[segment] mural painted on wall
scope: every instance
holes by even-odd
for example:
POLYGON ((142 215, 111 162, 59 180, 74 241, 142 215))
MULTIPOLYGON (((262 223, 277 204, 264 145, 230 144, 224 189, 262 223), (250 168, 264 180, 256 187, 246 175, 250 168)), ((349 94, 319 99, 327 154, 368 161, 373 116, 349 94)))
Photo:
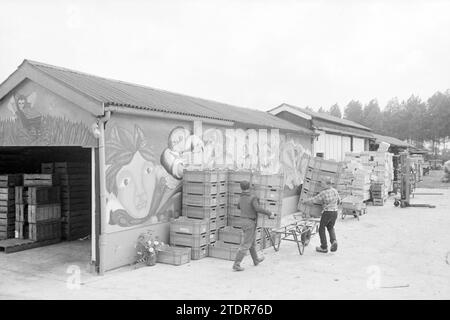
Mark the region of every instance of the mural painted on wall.
POLYGON ((11 93, 0 105, 0 145, 5 146, 24 146, 28 145, 41 146, 63 145, 66 146, 72 145, 83 146, 97 146, 97 141, 91 131, 90 126, 95 120, 79 108, 39 87, 29 82, 28 84, 11 93), (77 108, 77 112, 73 111, 77 108))
POLYGON ((109 224, 124 227, 130 227, 146 223, 166 222, 173 216, 181 200, 181 186, 178 166, 179 162, 175 151, 164 151, 160 158, 150 144, 150 140, 139 126, 135 124, 133 132, 118 126, 111 129, 106 142, 107 147, 106 158, 106 187, 108 192, 107 205, 107 211, 109 215, 109 224))
POLYGON ((111 232, 128 227, 165 222, 181 214, 181 200, 183 169, 211 169, 215 168, 250 169, 271 173, 284 173, 287 187, 292 189, 301 184, 305 166, 305 155, 309 152, 293 140, 280 139, 278 132, 273 133, 265 129, 261 131, 253 130, 210 128, 203 130, 201 123, 195 123, 192 131, 185 126, 179 125, 165 129, 163 124, 138 123, 126 120, 108 125, 106 136, 106 163, 107 209, 110 228, 111 232), (130 126, 126 122, 135 124, 130 126))

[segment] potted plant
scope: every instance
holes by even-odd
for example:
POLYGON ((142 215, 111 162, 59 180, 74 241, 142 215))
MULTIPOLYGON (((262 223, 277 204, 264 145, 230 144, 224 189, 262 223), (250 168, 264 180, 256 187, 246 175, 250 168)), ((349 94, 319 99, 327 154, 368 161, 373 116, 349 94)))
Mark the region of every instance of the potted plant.
POLYGON ((148 266, 152 266, 156 265, 158 252, 162 250, 164 246, 163 242, 159 241, 158 237, 153 238, 152 232, 148 231, 148 232, 140 234, 137 241, 136 248, 137 252, 137 256, 136 263, 144 263, 148 266))

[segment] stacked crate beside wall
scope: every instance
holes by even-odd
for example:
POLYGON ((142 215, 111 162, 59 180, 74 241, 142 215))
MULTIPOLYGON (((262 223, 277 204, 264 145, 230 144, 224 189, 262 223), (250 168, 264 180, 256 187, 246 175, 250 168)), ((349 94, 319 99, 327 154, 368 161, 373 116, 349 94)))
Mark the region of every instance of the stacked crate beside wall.
POLYGON ((385 186, 383 182, 372 182, 371 187, 371 196, 373 204, 373 205, 378 206, 383 206, 387 198, 385 190, 385 186))
POLYGON ((170 232, 169 239, 171 246, 182 247, 187 247, 191 248, 191 260, 198 260, 207 256, 208 252, 208 246, 210 233, 209 232, 210 219, 207 218, 203 219, 194 219, 183 216, 176 219, 172 219, 170 223, 170 232))
POLYGON ((255 173, 252 178, 252 186, 254 191, 253 193, 259 198, 260 206, 265 209, 275 214, 275 218, 270 220, 267 215, 259 214, 257 227, 266 228, 279 228, 281 224, 282 205, 284 186, 284 178, 283 174, 277 174, 267 175, 259 173, 255 173))
POLYGON ((226 171, 218 170, 185 170, 183 177, 183 198, 182 215, 192 219, 203 219, 207 220, 208 229, 207 232, 207 244, 213 243, 217 240, 219 229, 226 225, 227 184, 227 175, 226 171))
POLYGON ((340 179, 340 175, 343 169, 343 163, 324 159, 319 157, 312 157, 309 162, 306 172, 305 178, 300 195, 298 208, 299 210, 305 218, 314 217, 321 217, 322 205, 317 203, 310 203, 306 204, 302 203, 302 200, 315 196, 323 190, 321 183, 325 177, 331 178, 333 188, 338 188, 338 184, 340 179))
MULTIPOLYGON (((23 188, 16 188, 17 193, 21 198, 20 202, 25 205, 22 208, 26 209, 26 222, 24 217, 23 222, 17 224, 18 237, 26 238, 26 229, 28 226, 28 239, 35 241, 41 241, 59 239, 61 238, 61 203, 59 183, 58 177, 54 174, 24 174, 23 188)), ((19 205, 19 216, 25 215, 25 211, 23 214, 19 205)))
POLYGON ((92 181, 90 164, 81 162, 57 162, 53 163, 43 163, 41 169, 44 173, 52 171, 59 177, 61 188, 61 202, 62 238, 70 241, 85 237, 90 235, 92 222, 91 217, 92 209, 91 187, 92 181))
POLYGON ((13 238, 15 237, 15 224, 16 220, 15 209, 15 186, 22 184, 22 175, 10 174, 0 175, 0 240, 4 239, 13 238))

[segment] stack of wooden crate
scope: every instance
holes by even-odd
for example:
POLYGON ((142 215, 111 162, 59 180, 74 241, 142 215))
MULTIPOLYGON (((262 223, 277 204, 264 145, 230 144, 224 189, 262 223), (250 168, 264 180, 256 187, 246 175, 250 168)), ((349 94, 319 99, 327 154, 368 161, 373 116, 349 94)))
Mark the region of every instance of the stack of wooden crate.
POLYGON ((323 189, 321 182, 327 177, 331 179, 333 187, 337 188, 337 187, 343 167, 342 163, 324 159, 319 157, 312 157, 309 162, 301 192, 299 199, 299 203, 298 208, 299 210, 305 218, 314 217, 321 217, 322 207, 320 203, 311 203, 305 204, 301 202, 309 197, 310 198, 320 193, 323 189))
POLYGON ((57 162, 53 163, 43 163, 41 167, 42 172, 48 173, 52 172, 59 177, 61 186, 61 202, 62 238, 69 241, 74 240, 88 236, 91 232, 91 209, 92 205, 91 190, 91 171, 89 163, 75 162, 57 162))
POLYGON ((22 175, 16 175, 18 174, 11 175, 5 174, 7 175, 0 175, 0 240, 10 238, 14 238, 15 234, 15 185, 22 185, 22 175))
POLYGON ((169 239, 171 246, 180 247, 187 247, 191 248, 191 260, 198 260, 207 256, 208 252, 208 246, 210 234, 209 232, 210 224, 210 220, 206 218, 204 219, 194 219, 183 216, 176 219, 172 219, 170 223, 170 232, 169 239))
POLYGON ((226 171, 220 170, 185 170, 183 177, 183 198, 182 215, 194 219, 203 219, 207 221, 208 230, 207 231, 207 244, 212 244, 217 240, 219 230, 226 226, 227 182, 227 175, 226 171))
POLYGON ((24 207, 16 206, 20 211, 16 214, 21 217, 25 215, 26 209, 26 220, 25 218, 17 224, 18 237, 26 238, 26 229, 28 226, 28 239, 35 241, 41 241, 59 239, 61 238, 61 206, 59 180, 57 176, 53 174, 24 174, 23 185, 21 193, 18 188, 17 193, 22 199, 17 201, 22 203, 24 207))
POLYGON ((383 206, 386 200, 387 200, 387 196, 385 190, 385 184, 382 182, 372 182, 371 187, 371 194, 372 202, 374 206, 383 206))

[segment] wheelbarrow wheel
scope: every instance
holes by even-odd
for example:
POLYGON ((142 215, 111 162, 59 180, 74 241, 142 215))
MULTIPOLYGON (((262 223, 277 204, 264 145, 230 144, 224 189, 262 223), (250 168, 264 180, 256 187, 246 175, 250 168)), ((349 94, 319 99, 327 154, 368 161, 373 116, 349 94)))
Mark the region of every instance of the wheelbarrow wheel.
POLYGON ((400 202, 397 200, 394 201, 394 206, 397 207, 400 205, 400 202))
POLYGON ((306 229, 302 230, 301 238, 301 242, 304 250, 304 247, 308 245, 310 243, 311 235, 311 231, 310 229, 304 230, 306 229))

